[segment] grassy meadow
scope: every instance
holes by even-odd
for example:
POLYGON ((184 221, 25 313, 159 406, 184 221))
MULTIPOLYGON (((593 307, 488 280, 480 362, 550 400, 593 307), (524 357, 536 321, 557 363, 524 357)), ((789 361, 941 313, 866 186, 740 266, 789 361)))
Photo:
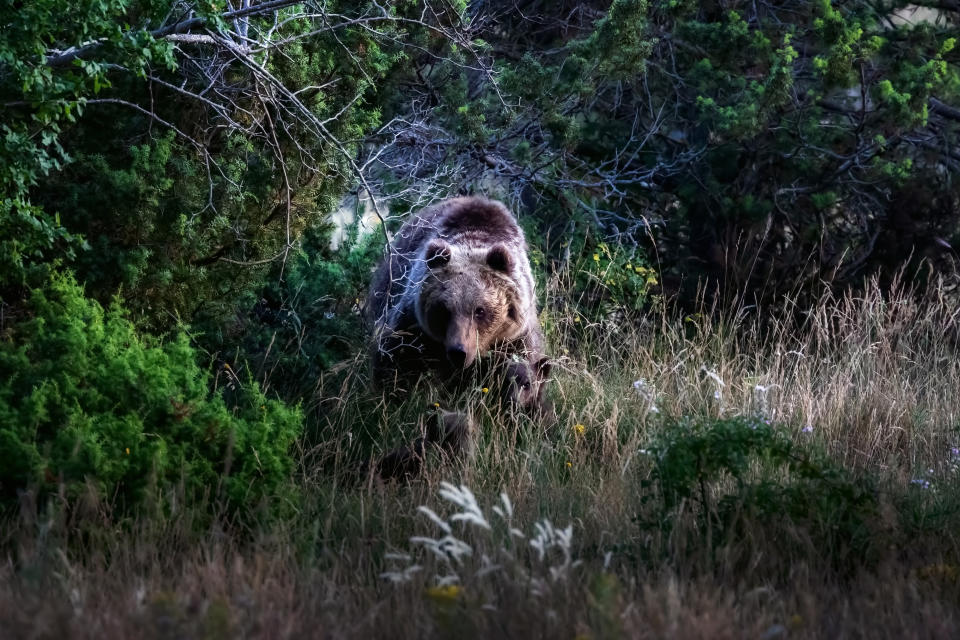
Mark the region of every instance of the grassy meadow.
POLYGON ((549 393, 560 420, 549 430, 502 409, 480 387, 452 400, 426 382, 404 402, 391 402, 367 384, 364 354, 345 364, 303 405, 319 426, 297 445, 296 483, 302 497, 278 518, 203 518, 210 506, 186 502, 172 488, 158 507, 123 516, 94 494, 74 505, 37 507, 24 492, 19 511, 3 525, 0 567, 0 636, 12 638, 346 638, 497 637, 524 638, 953 638, 960 634, 960 432, 960 366, 955 355, 958 324, 955 305, 937 288, 923 294, 900 287, 882 296, 874 285, 857 295, 825 296, 807 311, 788 307, 772 322, 748 307, 684 314, 662 307, 639 322, 588 322, 563 305, 564 283, 549 282, 544 320, 555 361, 549 393), (384 484, 361 474, 363 456, 387 450, 411 438, 440 401, 471 413, 478 427, 476 455, 466 462, 430 458, 424 476, 407 484, 384 484))

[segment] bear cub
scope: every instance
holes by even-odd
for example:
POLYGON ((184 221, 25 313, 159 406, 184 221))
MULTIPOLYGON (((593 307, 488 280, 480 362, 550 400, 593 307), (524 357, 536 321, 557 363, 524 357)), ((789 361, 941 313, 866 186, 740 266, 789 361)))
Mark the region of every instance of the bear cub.
POLYGON ((551 429, 558 423, 554 405, 546 395, 546 384, 549 380, 552 365, 548 358, 544 357, 534 362, 519 359, 510 363, 505 370, 505 380, 500 393, 502 400, 507 407, 519 409, 536 419, 544 429, 551 429))
MULTIPOLYGON (((474 422, 467 414, 431 409, 422 436, 411 444, 394 449, 374 463, 375 476, 384 481, 393 480, 408 481, 421 474, 429 450, 434 449, 447 459, 469 459, 474 453, 474 422)), ((536 420, 546 430, 553 429, 557 423, 557 417, 552 402, 545 397, 545 385, 549 379, 551 364, 546 357, 532 363, 519 358, 489 373, 499 378, 485 380, 492 386, 503 405, 509 411, 516 410, 524 412, 536 420)), ((365 467, 364 475, 369 469, 369 462, 365 467)))

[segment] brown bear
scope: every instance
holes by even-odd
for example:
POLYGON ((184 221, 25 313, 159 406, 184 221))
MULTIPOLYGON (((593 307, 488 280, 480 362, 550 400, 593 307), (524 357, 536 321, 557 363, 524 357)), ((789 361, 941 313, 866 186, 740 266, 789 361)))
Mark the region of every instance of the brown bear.
POLYGON ((391 451, 378 460, 374 466, 375 476, 382 480, 410 480, 419 475, 422 470, 428 452, 433 449, 448 458, 469 458, 473 453, 474 447, 473 442, 474 423, 468 414, 440 410, 436 411, 430 410, 423 436, 415 440, 411 445, 400 447, 391 451))
MULTIPOLYGON (((376 476, 382 480, 411 480, 420 474, 429 451, 434 450, 451 459, 471 458, 475 447, 474 438, 475 427, 472 419, 464 413, 429 409, 426 424, 423 428, 423 435, 411 444, 394 449, 378 460, 374 466, 376 476)), ((517 358, 490 371, 484 379, 485 383, 491 385, 506 411, 521 410, 537 420, 546 429, 554 427, 557 421, 552 402, 545 397, 545 385, 549 378, 551 364, 546 357, 533 362, 517 358), (498 379, 489 379, 494 374, 498 379)))
POLYGON ((507 408, 518 408, 539 421, 542 426, 549 428, 555 426, 557 419, 553 403, 545 396, 546 384, 550 378, 551 364, 548 358, 544 357, 534 362, 519 358, 509 363, 504 370, 505 377, 501 389, 501 398, 507 408))
POLYGON ((477 357, 491 350, 530 359, 544 348, 537 312, 534 287, 524 235, 513 215, 500 203, 481 197, 459 197, 446 200, 409 217, 394 237, 388 255, 376 270, 366 305, 366 314, 375 325, 374 374, 380 380, 391 375, 436 371, 446 377, 469 368, 477 357))

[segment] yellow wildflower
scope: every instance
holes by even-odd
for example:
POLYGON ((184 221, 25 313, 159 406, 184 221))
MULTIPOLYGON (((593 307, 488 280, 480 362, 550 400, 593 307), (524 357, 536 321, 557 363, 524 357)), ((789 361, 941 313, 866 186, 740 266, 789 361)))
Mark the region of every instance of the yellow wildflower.
POLYGON ((593 253, 593 259, 595 262, 599 262, 600 257, 599 254, 595 253, 594 255, 593 253))
POLYGON ((130 455, 130 448, 128 447, 125 449, 126 455, 130 455))
POLYGON ((567 460, 566 465, 568 468, 572 467, 572 462, 568 461, 567 460))
POLYGON ((625 268, 629 270, 633 268, 631 263, 628 263, 625 268))
POLYGON ((434 402, 433 405, 435 408, 439 408, 440 406, 438 402, 434 402))
POLYGON ((224 368, 228 370, 232 369, 228 363, 224 363, 224 368))
POLYGON ((449 584, 448 585, 429 587, 426 591, 427 596, 439 603, 450 603, 457 600, 462 594, 463 589, 459 585, 449 584))
POLYGON ((484 387, 480 390, 483 391, 481 392, 485 394, 489 392, 489 388, 488 387, 484 387))
POLYGON ((960 567, 950 564, 933 564, 916 569, 915 572, 918 577, 925 578, 929 580, 941 580, 947 582, 956 582, 960 576, 960 567))
POLYGON ((578 424, 574 425, 573 429, 577 435, 583 435, 585 431, 585 425, 581 424, 578 424))

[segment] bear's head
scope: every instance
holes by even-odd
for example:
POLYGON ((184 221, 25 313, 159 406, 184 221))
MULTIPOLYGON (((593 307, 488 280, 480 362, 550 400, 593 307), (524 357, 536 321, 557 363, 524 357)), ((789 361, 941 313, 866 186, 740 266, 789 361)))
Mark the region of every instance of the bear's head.
POLYGON ((502 390, 503 399, 509 405, 528 411, 535 411, 543 407, 545 384, 550 379, 551 364, 548 358, 543 357, 534 362, 523 360, 512 362, 505 369, 506 383, 502 390))
POLYGON ((500 245, 476 248, 448 244, 440 238, 429 242, 424 250, 423 259, 426 269, 416 306, 417 321, 423 331, 430 337, 443 345, 449 362, 456 369, 468 368, 479 354, 485 352, 498 342, 518 338, 524 331, 519 290, 513 276, 514 260, 507 247, 500 245))

